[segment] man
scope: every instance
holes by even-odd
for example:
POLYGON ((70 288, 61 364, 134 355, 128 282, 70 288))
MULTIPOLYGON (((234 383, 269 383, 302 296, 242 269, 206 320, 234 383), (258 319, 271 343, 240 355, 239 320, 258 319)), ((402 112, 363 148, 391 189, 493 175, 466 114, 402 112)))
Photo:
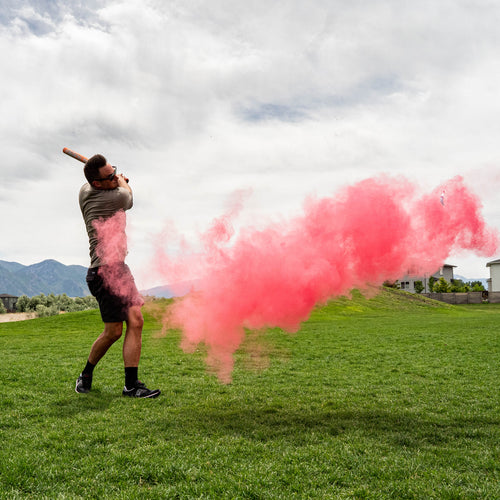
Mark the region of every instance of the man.
MULTIPOLYGON (((94 368, 110 347, 114 343, 122 336, 124 321, 127 325, 123 345, 123 357, 125 368, 125 385, 122 395, 140 398, 154 398, 160 395, 160 389, 151 390, 138 380, 138 368, 141 352, 143 320, 141 308, 144 303, 136 287, 128 266, 124 262, 126 251, 121 254, 120 262, 106 262, 106 255, 99 251, 101 241, 97 229, 102 221, 111 221, 113 217, 123 214, 123 222, 125 219, 124 212, 133 206, 133 195, 127 179, 121 174, 117 174, 117 169, 109 164, 103 155, 94 155, 85 164, 84 173, 88 182, 80 189, 79 202, 89 238, 91 263, 87 275, 87 283, 91 292, 97 299, 104 324, 104 330, 92 345, 86 366, 77 380, 75 390, 79 393, 88 393, 91 388, 94 368), (119 275, 120 284, 126 283, 128 292, 124 294, 113 286, 112 276, 119 275)), ((121 230, 109 225, 107 232, 116 232, 121 230)), ((126 240, 123 223, 123 239, 126 240)))

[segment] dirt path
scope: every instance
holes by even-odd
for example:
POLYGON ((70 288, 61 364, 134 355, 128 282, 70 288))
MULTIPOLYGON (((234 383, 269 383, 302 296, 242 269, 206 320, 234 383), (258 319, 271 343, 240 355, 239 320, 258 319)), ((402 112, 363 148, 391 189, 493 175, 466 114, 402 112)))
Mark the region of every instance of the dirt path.
POLYGON ((4 322, 19 321, 30 319, 32 319, 36 317, 36 313, 34 312, 26 312, 24 313, 14 313, 0 314, 0 323, 4 322))

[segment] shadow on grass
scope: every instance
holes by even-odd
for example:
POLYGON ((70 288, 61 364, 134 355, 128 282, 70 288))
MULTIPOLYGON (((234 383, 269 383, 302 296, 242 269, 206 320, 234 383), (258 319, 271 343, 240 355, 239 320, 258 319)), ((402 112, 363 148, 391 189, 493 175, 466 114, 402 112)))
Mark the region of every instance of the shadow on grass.
POLYGON ((78 394, 75 392, 69 397, 53 402, 49 411, 49 415, 56 417, 65 418, 72 417, 77 414, 81 414, 87 412, 105 411, 115 400, 122 397, 121 395, 107 393, 103 393, 98 390, 94 390, 88 394, 78 394))
POLYGON ((181 416, 177 414, 175 422, 158 419, 156 423, 159 432, 176 427, 179 432, 196 435, 232 435, 255 441, 288 440, 298 445, 307 444, 313 439, 322 439, 357 433, 398 446, 409 448, 417 448, 423 446, 439 446, 462 439, 471 440, 489 439, 499 427, 500 418, 484 418, 480 417, 462 418, 458 417, 450 419, 403 412, 394 413, 382 410, 321 409, 316 411, 310 409, 270 408, 236 410, 217 408, 200 408, 200 410, 192 409, 181 416))

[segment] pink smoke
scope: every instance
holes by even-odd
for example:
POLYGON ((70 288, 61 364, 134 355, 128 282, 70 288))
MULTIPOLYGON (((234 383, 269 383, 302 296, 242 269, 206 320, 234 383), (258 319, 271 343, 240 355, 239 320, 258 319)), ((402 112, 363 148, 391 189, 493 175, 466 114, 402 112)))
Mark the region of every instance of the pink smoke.
POLYGON ((271 224, 262 229, 244 227, 235 238, 230 215, 221 216, 201 237, 205 250, 202 254, 182 255, 177 259, 168 258, 163 249, 158 250, 156 261, 158 270, 166 280, 177 281, 195 270, 199 278, 196 291, 174 301, 168 312, 169 326, 183 329, 183 349, 191 350, 203 342, 208 348, 208 363, 225 383, 230 381, 233 364, 233 354, 244 338, 245 329, 255 330, 276 326, 290 332, 296 332, 316 304, 324 304, 331 298, 347 294, 354 288, 364 289, 369 285, 380 285, 386 280, 395 280, 407 274, 409 270, 423 275, 435 272, 451 254, 465 250, 489 257, 498 249, 498 232, 487 227, 480 213, 481 206, 477 197, 466 188, 461 177, 456 177, 428 194, 418 195, 416 187, 404 178, 379 177, 365 180, 342 190, 332 197, 319 199, 311 197, 306 200, 302 215, 286 222, 271 224), (445 207, 440 202, 440 195, 444 189, 446 193, 445 207))
POLYGON ((96 231, 96 235, 98 242, 96 252, 100 260, 102 265, 113 265, 124 261, 128 252, 127 247, 126 224, 126 215, 124 211, 120 210, 111 217, 107 218, 100 218, 93 221, 93 226, 96 231))
POLYGON ((131 305, 142 305, 143 301, 138 292, 131 274, 128 268, 124 264, 127 253, 126 219, 126 215, 124 211, 120 210, 111 217, 105 219, 101 218, 93 221, 93 225, 96 231, 96 236, 98 241, 96 252, 100 260, 101 265, 99 271, 100 276, 102 276, 105 286, 115 294, 121 297, 131 305))

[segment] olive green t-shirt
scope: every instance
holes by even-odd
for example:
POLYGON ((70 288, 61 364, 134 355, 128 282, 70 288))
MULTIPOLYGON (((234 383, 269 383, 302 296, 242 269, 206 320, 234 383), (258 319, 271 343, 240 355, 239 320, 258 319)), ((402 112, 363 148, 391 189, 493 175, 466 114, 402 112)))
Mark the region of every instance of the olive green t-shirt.
POLYGON ((132 193, 125 188, 120 187, 110 190, 100 190, 93 188, 88 182, 81 187, 79 194, 79 203, 86 227, 89 239, 90 258, 91 260, 90 267, 96 267, 102 265, 96 253, 96 247, 98 242, 95 229, 92 223, 94 220, 102 218, 106 219, 112 216, 120 210, 127 210, 133 207, 133 198, 132 193))

